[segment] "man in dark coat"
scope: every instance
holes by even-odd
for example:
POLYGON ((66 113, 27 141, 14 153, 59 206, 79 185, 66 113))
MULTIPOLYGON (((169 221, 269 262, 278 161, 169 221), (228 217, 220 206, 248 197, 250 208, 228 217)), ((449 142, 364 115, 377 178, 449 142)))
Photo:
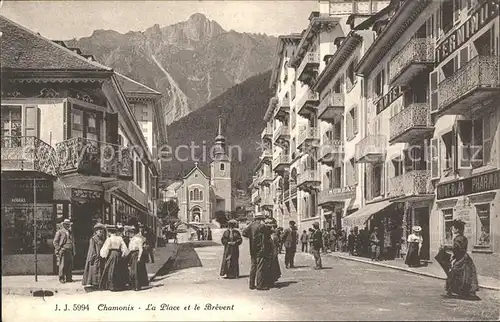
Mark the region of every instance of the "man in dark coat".
POLYGON ((285 262, 286 268, 294 268, 294 258, 296 251, 298 240, 298 234, 296 224, 294 220, 289 222, 290 227, 285 230, 282 239, 285 249, 285 262))
POLYGON ((62 223, 62 228, 57 231, 54 238, 53 243, 57 260, 59 268, 59 280, 61 283, 72 282, 72 278, 73 258, 75 253, 75 249, 74 244, 73 235, 70 229, 72 223, 69 219, 65 219, 62 223))
POLYGON ((316 222, 312 225, 314 229, 311 235, 311 240, 312 253, 314 257, 315 261, 315 265, 314 269, 322 269, 322 264, 320 251, 323 246, 323 237, 318 222, 316 222))
POLYGON ((265 226, 264 221, 265 217, 262 213, 258 213, 254 216, 254 220, 250 225, 246 227, 242 234, 245 237, 249 239, 251 262, 251 266, 249 282, 249 289, 268 290, 265 277, 267 274, 268 264, 270 249, 270 230, 265 226))

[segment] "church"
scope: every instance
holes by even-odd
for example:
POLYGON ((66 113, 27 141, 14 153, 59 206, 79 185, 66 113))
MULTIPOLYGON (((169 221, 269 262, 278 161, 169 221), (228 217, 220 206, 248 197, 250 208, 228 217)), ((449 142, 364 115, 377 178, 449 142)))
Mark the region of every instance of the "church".
POLYGON ((179 219, 184 222, 211 223, 215 218, 215 214, 220 211, 229 212, 233 210, 234 203, 231 186, 231 161, 227 153, 226 140, 222 133, 221 119, 219 117, 218 134, 215 139, 212 151, 212 158, 209 175, 205 174, 196 161, 194 166, 182 179, 170 185, 167 189, 166 193, 172 197, 177 199, 179 207, 179 219))

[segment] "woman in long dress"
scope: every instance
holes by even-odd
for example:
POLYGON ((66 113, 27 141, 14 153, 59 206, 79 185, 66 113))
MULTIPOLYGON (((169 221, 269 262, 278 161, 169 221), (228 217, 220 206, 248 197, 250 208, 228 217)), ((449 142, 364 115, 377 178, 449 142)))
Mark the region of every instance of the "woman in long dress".
POLYGON ((106 261, 99 287, 102 290, 120 291, 125 289, 128 278, 127 268, 125 263, 125 259, 128 254, 128 249, 123 239, 119 234, 123 231, 123 227, 119 226, 116 232, 111 232, 100 251, 100 255, 102 258, 106 258, 106 261))
POLYGON ((421 234, 421 230, 422 230, 420 226, 414 226, 412 229, 413 233, 409 235, 407 240, 408 244, 408 248, 406 257, 405 262, 409 267, 416 267, 420 266, 420 254, 419 256, 420 251, 423 241, 421 234))
POLYGON ((279 250, 278 252, 279 242, 280 242, 275 227, 275 222, 271 219, 265 219, 265 223, 271 231, 269 243, 270 243, 270 248, 269 271, 267 275, 268 277, 269 287, 272 287, 278 280, 281 276, 281 271, 278 258, 279 250))
POLYGON ((230 279, 234 279, 239 277, 239 247, 242 243, 242 237, 240 233, 236 228, 237 224, 237 220, 230 220, 228 223, 228 229, 224 232, 222 237, 221 242, 224 246, 224 252, 220 271, 220 275, 230 279))
POLYGON ((145 238, 138 227, 134 229, 135 234, 130 241, 129 246, 130 268, 130 279, 131 285, 135 291, 139 291, 142 287, 150 285, 149 283, 145 260, 147 255, 144 248, 145 238))
POLYGON ((446 296, 449 297, 456 294, 463 298, 476 297, 476 293, 479 289, 476 269, 471 257, 467 254, 468 239, 463 235, 465 226, 464 222, 460 220, 453 220, 453 235, 455 235, 453 241, 451 263, 451 267, 448 273, 445 287, 446 289, 446 296))
POLYGON ((83 274, 82 285, 86 287, 98 288, 102 273, 104 268, 105 260, 100 255, 100 251, 104 244, 106 229, 104 225, 98 222, 93 228, 94 232, 94 236, 90 238, 89 244, 89 248, 86 260, 85 268, 83 274))

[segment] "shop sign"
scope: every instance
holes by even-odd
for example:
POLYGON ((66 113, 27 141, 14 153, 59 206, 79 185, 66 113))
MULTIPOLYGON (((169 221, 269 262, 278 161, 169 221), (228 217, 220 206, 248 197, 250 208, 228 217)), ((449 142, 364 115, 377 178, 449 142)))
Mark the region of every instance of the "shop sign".
POLYGON ((498 189, 500 189, 500 170, 495 171, 484 174, 473 176, 468 178, 455 181, 438 185, 437 190, 437 198, 438 200, 466 195, 488 191, 498 189))
POLYGON ((34 203, 34 190, 36 190, 36 199, 37 203, 51 203, 53 200, 53 181, 50 179, 18 179, 14 180, 3 180, 2 185, 2 203, 34 203))
POLYGON ((436 55, 437 64, 439 64, 469 40, 473 36, 486 25, 495 18, 499 16, 499 0, 488 0, 486 1, 481 1, 477 9, 471 14, 469 18, 445 39, 442 43, 437 46, 436 55))

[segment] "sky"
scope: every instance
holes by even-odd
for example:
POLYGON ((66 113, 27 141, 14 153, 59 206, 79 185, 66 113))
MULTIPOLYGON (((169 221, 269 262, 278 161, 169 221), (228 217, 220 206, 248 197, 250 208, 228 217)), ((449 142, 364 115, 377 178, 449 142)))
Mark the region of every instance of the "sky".
POLYGON ((210 19, 216 21, 226 30, 234 30, 240 32, 265 33, 271 35, 289 34, 295 32, 300 32, 307 27, 309 14, 313 11, 319 11, 319 4, 317 0, 309 0, 293 1, 289 0, 275 1, 270 0, 250 1, 245 0, 215 1, 196 0, 160 1, 74 1, 70 0, 54 1, 9 1, 1 0, 0 14, 48 38, 56 40, 63 40, 90 36, 96 29, 109 29, 124 33, 131 31, 143 31, 157 23, 162 27, 186 20, 194 13, 202 13, 210 19))

